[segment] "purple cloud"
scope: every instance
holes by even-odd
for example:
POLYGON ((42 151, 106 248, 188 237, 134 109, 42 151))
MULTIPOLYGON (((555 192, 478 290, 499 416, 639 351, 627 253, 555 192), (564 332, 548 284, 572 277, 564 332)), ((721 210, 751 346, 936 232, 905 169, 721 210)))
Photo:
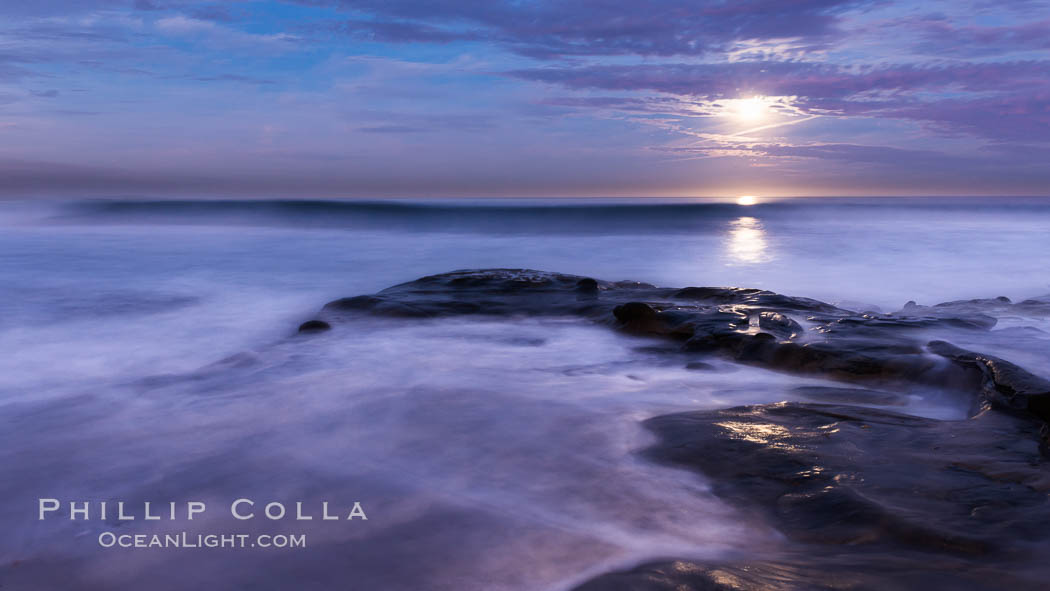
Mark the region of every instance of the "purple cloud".
POLYGON ((898 92, 955 87, 976 92, 1018 88, 1037 88, 1050 84, 1045 75, 1050 71, 1050 61, 1001 62, 997 63, 952 63, 936 65, 899 65, 875 67, 855 67, 822 63, 794 61, 790 62, 744 62, 709 64, 675 64, 531 68, 509 71, 509 75, 530 80, 560 84, 572 88, 588 88, 608 90, 646 90, 711 99, 734 98, 746 93, 776 96, 797 96, 815 99, 838 99, 869 91, 893 91, 898 92))
POLYGON ((916 46, 919 51, 932 55, 950 55, 972 57, 1001 55, 1016 52, 1050 50, 1050 19, 1008 25, 992 26, 960 26, 946 18, 940 17, 919 21, 913 24, 918 30, 921 40, 916 46))
POLYGON ((529 80, 558 84, 575 89, 597 89, 615 91, 653 91, 681 97, 713 101, 755 95, 796 97, 796 104, 802 109, 825 114, 877 116, 931 122, 946 130, 965 131, 1000 139, 1050 140, 1050 61, 1033 61, 858 67, 796 61, 792 62, 745 62, 710 64, 675 64, 531 68, 513 71, 509 75, 529 80))
POLYGON ((1047 0, 937 0, 587 0, 270 0, 223 3, 192 0, 41 0, 1 4, 0 127, 7 141, 0 144, 1 194, 37 187, 150 192, 213 189, 218 192, 289 191, 405 193, 552 194, 689 193, 704 178, 703 190, 803 191, 896 185, 900 191, 1016 187, 1015 192, 1045 192, 1050 172, 1044 163, 1050 143, 1050 6, 1047 0))
POLYGON ((796 39, 805 45, 821 46, 840 35, 839 16, 844 10, 872 4, 871 0, 731 0, 699 2, 692 0, 641 0, 633 2, 593 0, 520 2, 509 0, 474 3, 451 0, 420 1, 416 0, 344 0, 337 5, 364 17, 349 21, 343 30, 375 40, 393 43, 471 41, 483 40, 503 45, 522 55, 545 58, 592 55, 644 55, 649 56, 702 55, 724 50, 735 41, 759 39, 796 39))
POLYGON ((1044 90, 1037 94, 1022 93, 996 97, 964 100, 958 99, 943 100, 907 107, 881 111, 882 116, 920 120, 936 124, 943 129, 954 131, 967 131, 987 137, 1002 140, 1016 140, 1046 142, 1050 141, 1050 90, 1044 90))

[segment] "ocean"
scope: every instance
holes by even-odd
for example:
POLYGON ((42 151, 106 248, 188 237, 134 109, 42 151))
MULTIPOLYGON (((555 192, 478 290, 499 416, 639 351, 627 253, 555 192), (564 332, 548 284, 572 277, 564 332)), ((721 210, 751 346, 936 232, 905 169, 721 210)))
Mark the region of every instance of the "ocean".
MULTIPOLYGON (((349 328, 306 339, 295 330, 329 301, 456 269, 524 268, 667 286, 739 286, 822 300, 850 310, 893 312, 906 304, 1004 296, 1016 301, 1050 295, 1050 199, 961 198, 777 199, 746 206, 719 200, 500 200, 326 201, 112 200, 11 202, 0 205, 0 490, 4 525, 0 561, 14 580, 68 588, 270 588, 327 589, 350 580, 354 589, 567 589, 601 572, 667 556, 707 557, 776 555, 784 536, 713 494, 704 476, 649 462, 636 453, 654 440, 639 421, 669 412, 791 400, 794 388, 832 383, 718 360, 703 373, 653 348, 652 340, 568 317, 364 319, 349 328), (189 529, 197 533, 268 532, 309 534, 309 551, 124 551, 102 548, 95 540, 104 530, 146 534, 189 529), (39 498, 208 503, 208 515, 192 522, 36 519, 39 498), (272 500, 318 515, 325 500, 344 516, 356 501, 369 513, 367 521, 268 520, 260 510, 272 500), (230 521, 229 500, 252 499, 258 518, 230 521), (179 582, 156 577, 181 572, 179 582)), ((990 333, 953 335, 955 343, 1002 356, 1043 377, 1050 376, 1050 321, 1004 315, 990 333)), ((941 420, 966 417, 966 404, 934 387, 911 393, 904 411, 941 420)))

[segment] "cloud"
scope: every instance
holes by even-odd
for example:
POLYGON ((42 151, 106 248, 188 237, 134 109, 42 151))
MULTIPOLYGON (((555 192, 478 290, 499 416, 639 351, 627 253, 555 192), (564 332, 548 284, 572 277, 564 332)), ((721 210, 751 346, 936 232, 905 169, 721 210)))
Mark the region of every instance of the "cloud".
POLYGON ((356 128, 356 131, 367 133, 393 133, 397 134, 402 133, 416 133, 432 131, 426 128, 401 125, 379 125, 375 126, 368 126, 356 128))
POLYGON ((629 2, 610 0, 585 0, 521 2, 516 0, 495 0, 477 3, 454 0, 343 0, 335 5, 360 16, 347 22, 344 31, 373 40, 394 43, 440 43, 482 40, 503 46, 522 55, 547 59, 565 56, 638 55, 651 56, 704 55, 725 50, 737 41, 759 39, 789 39, 813 47, 821 47, 842 34, 838 26, 841 12, 874 3, 869 0, 726 0, 699 2, 692 0, 640 0, 629 2))
POLYGON ((334 192, 347 185, 387 194, 411 188, 451 193, 484 176, 484 189, 510 193, 532 186, 555 193, 663 189, 690 191, 701 177, 716 187, 763 177, 771 187, 790 177, 806 188, 810 177, 845 187, 855 180, 964 187, 981 175, 982 187, 1026 183, 1043 192, 1050 171, 1042 162, 1050 148, 1050 23, 1047 1, 935 0, 554 0, 301 0, 225 3, 190 0, 41 0, 0 4, 0 103, 4 103, 0 157, 35 159, 42 164, 10 169, 25 186, 45 186, 51 173, 71 192, 83 187, 171 188, 218 187, 231 192, 272 188, 286 174, 289 188, 307 177, 334 192), (762 116, 751 121, 732 116, 738 99, 765 96, 762 116), (127 163, 129 170, 108 170, 112 162, 127 163))
POLYGON ((892 167, 903 161, 914 163, 935 163, 942 164, 946 161, 958 164, 961 158, 953 156, 947 156, 939 151, 906 149, 886 146, 874 146, 843 143, 826 144, 796 145, 772 144, 755 146, 750 149, 759 154, 776 157, 794 157, 841 161, 849 163, 861 163, 885 165, 892 167))
POLYGON ((197 76, 192 79, 204 82, 235 82, 258 85, 273 85, 277 83, 273 80, 237 74, 224 73, 224 74, 205 76, 197 76))
POLYGON ((1050 49, 1050 19, 994 26, 960 25, 945 17, 939 17, 920 20, 908 24, 917 30, 920 40, 915 46, 918 51, 931 55, 972 57, 993 56, 1021 52, 1036 52, 1050 49))
POLYGON ((154 11, 163 10, 163 6, 156 3, 151 0, 135 0, 133 7, 137 10, 150 11, 154 11))
POLYGON ((508 75, 525 79, 559 84, 572 88, 587 88, 609 90, 645 90, 710 99, 731 98, 753 94, 777 96, 793 95, 818 99, 839 99, 874 91, 900 92, 931 89, 957 88, 968 91, 1001 90, 1005 84, 1017 87, 1038 87, 1048 83, 1044 77, 1050 65, 1050 60, 994 63, 949 63, 930 65, 896 65, 876 67, 852 66, 810 62, 743 62, 708 64, 659 64, 529 68, 509 71, 508 75))
POLYGON ((160 30, 167 33, 182 34, 202 32, 215 30, 217 26, 214 22, 195 18, 190 18, 183 15, 174 15, 159 19, 155 22, 155 26, 160 30))
MULTIPOLYGON (((598 89, 608 91, 653 91, 688 99, 712 101, 757 95, 794 97, 799 111, 818 114, 909 119, 935 124, 942 130, 974 133, 993 138, 1050 141, 1050 61, 1017 61, 1013 62, 913 64, 861 67, 797 61, 793 62, 743 62, 708 64, 599 65, 576 67, 549 67, 514 70, 506 74, 519 78, 561 85, 573 89, 598 89)), ((634 109, 654 104, 645 101, 624 105, 634 109)), ((588 104, 588 99, 580 99, 579 105, 588 104)), ((600 106, 591 99, 591 106, 600 106)))
POLYGON ((1022 93, 987 98, 963 99, 951 99, 881 111, 883 116, 912 119, 930 122, 947 131, 967 131, 993 139, 1050 142, 1050 88, 1037 94, 1022 93))
POLYGON ((162 34, 174 37, 196 38, 202 40, 215 47, 226 48, 238 48, 255 51, 286 50, 292 48, 301 39, 297 36, 286 32, 266 33, 250 33, 227 25, 224 21, 190 17, 183 14, 173 14, 156 20, 153 25, 162 34))
POLYGON ((226 7, 213 5, 204 5, 190 8, 188 12, 193 18, 201 20, 223 23, 231 23, 236 21, 238 17, 226 7))

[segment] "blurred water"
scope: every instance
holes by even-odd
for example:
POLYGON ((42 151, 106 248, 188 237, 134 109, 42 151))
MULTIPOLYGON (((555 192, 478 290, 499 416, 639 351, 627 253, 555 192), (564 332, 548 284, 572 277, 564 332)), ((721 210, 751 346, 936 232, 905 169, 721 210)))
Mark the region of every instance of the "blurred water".
MULTIPOLYGON (((687 371, 683 360, 645 351, 651 343, 572 320, 369 322, 311 339, 292 338, 296 326, 330 299, 374 291, 427 274, 472 267, 525 267, 668 285, 738 285, 892 310, 910 299, 929 304, 951 299, 1005 295, 1017 299, 1049 293, 1050 206, 1040 201, 955 200, 871 202, 798 200, 759 205, 506 202, 494 204, 150 203, 13 204, 0 218, 0 458, 5 535, 0 547, 0 564, 25 564, 0 574, 45 583, 60 564, 66 588, 180 588, 191 582, 255 588, 327 588, 349 579, 368 589, 558 589, 608 566, 662 556, 709 555, 774 548, 779 537, 709 495, 703 478, 641 462, 633 454, 648 441, 637 421, 664 412, 784 400, 795 385, 821 383, 723 363, 713 372, 687 371), (213 502, 217 510, 194 528, 222 531, 274 529, 272 522, 234 522, 220 509, 238 496, 281 501, 362 500, 369 509, 369 522, 293 524, 283 528, 310 533, 309 550, 239 554, 102 550, 93 538, 112 526, 102 522, 35 521, 36 497, 213 502), (181 572, 181 581, 155 581, 157 572, 181 572)), ((1045 340, 1022 343, 992 334, 978 339, 985 349, 1020 357, 1032 370, 1047 373, 1045 340)), ((917 392, 907 412, 948 418, 962 416, 963 406, 938 392, 917 392)), ((138 523, 120 526, 137 533, 176 526, 138 523)))

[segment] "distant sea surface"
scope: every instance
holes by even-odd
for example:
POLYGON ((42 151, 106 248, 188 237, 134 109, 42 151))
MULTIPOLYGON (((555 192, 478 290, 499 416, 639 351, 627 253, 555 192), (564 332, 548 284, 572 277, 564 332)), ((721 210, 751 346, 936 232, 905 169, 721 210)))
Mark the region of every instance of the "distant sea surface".
MULTIPOLYGON (((668 286, 744 286, 825 300, 849 309, 895 311, 910 299, 922 304, 977 297, 1033 298, 1050 294, 1050 199, 1004 198, 779 199, 745 206, 718 200, 312 201, 121 200, 0 202, 0 493, 5 534, 0 542, 0 564, 23 563, 21 575, 45 589, 61 571, 63 588, 167 588, 157 573, 181 572, 183 580, 220 588, 285 583, 320 589, 353 579, 361 589, 562 589, 602 570, 668 555, 712 556, 776 547, 778 535, 749 526, 709 492, 702 477, 642 462, 634 453, 650 441, 637 422, 656 413, 783 400, 791 387, 822 382, 736 366, 702 376, 643 353, 646 342, 573 320, 448 320, 405 323, 364 322, 356 330, 308 341, 287 338, 326 302, 465 267, 528 268, 668 286), (219 508, 233 498, 362 500, 370 511, 367 524, 310 524, 311 548, 299 554, 102 551, 94 541, 106 522, 35 521, 36 497, 215 501, 215 531, 231 526, 219 508)), ((991 336, 982 351, 1003 353, 1038 374, 1050 375, 1045 351, 1020 350, 991 336)), ((938 418, 962 416, 965 411, 932 393, 908 411, 938 418)), ((151 530, 142 522, 125 527, 133 533, 151 530)))

